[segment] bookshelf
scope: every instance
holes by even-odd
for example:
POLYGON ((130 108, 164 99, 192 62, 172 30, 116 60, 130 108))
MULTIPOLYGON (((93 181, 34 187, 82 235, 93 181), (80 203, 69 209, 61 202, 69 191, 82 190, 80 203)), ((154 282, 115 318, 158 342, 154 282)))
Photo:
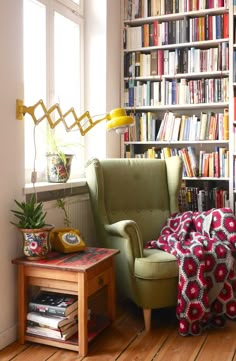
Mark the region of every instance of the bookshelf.
POLYGON ((123 50, 122 55, 122 106, 135 117, 135 125, 124 134, 122 145, 122 157, 145 157, 158 158, 178 154, 182 157, 184 165, 183 175, 185 195, 190 191, 196 195, 201 191, 206 195, 203 206, 196 203, 187 205, 187 209, 203 210, 207 207, 218 207, 229 206, 235 210, 236 148, 234 148, 236 124, 232 99, 236 99, 236 71, 233 66, 236 53, 235 25, 236 21, 233 0, 184 1, 176 0, 139 0, 135 1, 124 0, 122 7, 123 50), (192 169, 193 163, 197 169, 192 169), (163 134, 162 126, 165 130, 163 134))
POLYGON ((232 5, 233 20, 230 25, 232 25, 230 29, 232 33, 231 39, 231 43, 230 44, 233 50, 232 59, 232 84, 231 91, 232 91, 231 95, 234 100, 233 104, 231 104, 231 118, 232 120, 230 129, 231 135, 232 133, 231 139, 232 139, 231 143, 231 147, 230 149, 232 154, 230 168, 232 169, 232 173, 233 175, 230 179, 230 189, 232 190, 232 194, 234 205, 234 210, 236 213, 236 0, 232 0, 233 4, 232 5))

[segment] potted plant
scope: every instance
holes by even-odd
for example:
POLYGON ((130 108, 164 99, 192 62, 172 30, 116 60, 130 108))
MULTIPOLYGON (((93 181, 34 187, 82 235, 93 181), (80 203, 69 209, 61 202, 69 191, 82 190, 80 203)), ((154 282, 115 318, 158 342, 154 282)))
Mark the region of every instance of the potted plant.
POLYGON ((63 211, 64 215, 64 226, 66 227, 70 227, 71 223, 72 223, 69 218, 66 208, 66 205, 65 200, 60 198, 56 200, 56 206, 63 211))
POLYGON ((17 227, 22 234, 23 238, 23 250, 26 257, 33 260, 38 259, 44 258, 47 254, 50 249, 49 241, 49 237, 50 233, 54 226, 49 224, 46 224, 45 220, 46 214, 43 209, 43 202, 36 203, 36 198, 33 194, 28 201, 24 202, 25 201, 20 202, 15 200, 18 209, 11 211, 17 219, 15 222, 11 221, 11 223, 17 227))
POLYGON ((63 183, 67 182, 70 176, 72 160, 73 158, 73 154, 67 153, 68 144, 63 144, 62 140, 57 136, 56 136, 55 132, 49 129, 47 135, 48 152, 47 153, 47 172, 48 182, 59 183, 63 183))

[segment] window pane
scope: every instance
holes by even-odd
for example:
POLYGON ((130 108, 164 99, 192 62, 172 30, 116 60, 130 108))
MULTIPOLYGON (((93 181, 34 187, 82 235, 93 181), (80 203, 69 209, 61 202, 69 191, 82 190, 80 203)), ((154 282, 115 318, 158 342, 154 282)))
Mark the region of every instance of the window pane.
MULTIPOLYGON (((34 0, 24 0, 24 102, 27 107, 34 104, 40 99, 46 100, 46 9, 44 5, 38 1, 34 0)), ((25 115, 25 158, 26 182, 30 180, 30 176, 34 166, 35 147, 34 144, 34 124, 32 119, 29 115, 25 115)), ((45 137, 45 122, 44 122, 35 128, 36 134, 37 144, 36 142, 37 155, 40 159, 40 153, 44 154, 43 161, 46 162, 45 155, 46 145, 40 141, 40 138, 45 137)), ((36 167, 38 173, 43 172, 45 173, 45 164, 38 163, 36 159, 36 167)))
MULTIPOLYGON (((82 107, 80 103, 81 96, 80 59, 80 25, 56 12, 55 12, 54 17, 55 21, 54 30, 55 41, 54 52, 54 70, 55 92, 55 101, 59 103, 63 114, 68 111, 72 106, 75 109, 77 116, 81 116, 82 107)), ((72 163, 72 173, 74 177, 77 172, 77 176, 82 173, 84 148, 81 144, 83 143, 83 138, 78 130, 66 133, 63 123, 55 129, 56 137, 62 139, 62 145, 65 145, 64 152, 71 153, 76 153, 72 163)), ((65 120, 69 126, 74 121, 74 117, 67 117, 65 120)), ((75 130, 78 129, 76 126, 75 130)))
MULTIPOLYGON (((65 7, 60 9, 60 14, 53 9, 53 5, 57 6, 56 2, 49 0, 24 0, 24 104, 29 107, 42 99, 47 108, 58 102, 64 114, 69 108, 74 107, 78 117, 79 117, 84 106, 80 103, 81 93, 81 53, 80 45, 81 37, 80 24, 81 18, 73 14, 65 7)), ((77 127, 71 132, 67 132, 62 123, 53 131, 49 130, 46 118, 39 125, 35 126, 31 117, 26 114, 25 119, 25 175, 26 183, 31 182, 31 174, 34 169, 37 171, 37 181, 43 181, 47 180, 46 168, 46 154, 50 149, 50 137, 47 136, 53 132, 56 140, 61 139, 61 144, 66 145, 61 151, 75 154, 72 164, 71 179, 83 174, 84 164, 84 148, 83 143, 84 139, 80 134, 77 127)), ((43 111, 37 111, 35 115, 38 120, 44 114, 43 111)), ((69 125, 75 118, 68 117, 66 119, 69 125)), ((49 115, 54 119, 58 119, 58 113, 49 115)))

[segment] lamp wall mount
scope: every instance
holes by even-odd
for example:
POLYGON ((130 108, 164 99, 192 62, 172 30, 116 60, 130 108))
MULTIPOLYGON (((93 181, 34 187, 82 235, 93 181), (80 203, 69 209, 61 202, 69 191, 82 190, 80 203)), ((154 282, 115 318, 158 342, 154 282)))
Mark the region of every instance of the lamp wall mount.
POLYGON ((74 108, 72 106, 64 115, 58 103, 55 104, 48 109, 46 107, 43 101, 44 100, 40 100, 32 106, 24 106, 23 100, 17 99, 16 102, 16 119, 23 120, 26 113, 30 115, 36 126, 42 121, 46 119, 51 129, 53 129, 62 122, 67 132, 73 130, 77 126, 82 136, 83 136, 89 131, 96 125, 102 121, 107 119, 107 130, 115 130, 119 133, 124 133, 126 129, 134 124, 134 120, 132 116, 128 116, 123 108, 118 108, 113 110, 109 113, 105 114, 102 118, 94 119, 96 117, 92 117, 88 111, 84 112, 81 116, 77 116, 74 108), (36 116, 36 111, 40 112, 40 117, 36 116), (68 122, 69 119, 73 121, 68 122))

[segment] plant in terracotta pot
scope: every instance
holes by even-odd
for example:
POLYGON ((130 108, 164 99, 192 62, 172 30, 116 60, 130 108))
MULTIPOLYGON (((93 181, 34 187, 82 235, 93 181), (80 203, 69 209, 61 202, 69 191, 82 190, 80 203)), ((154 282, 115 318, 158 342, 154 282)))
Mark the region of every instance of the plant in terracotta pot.
POLYGON ((20 202, 15 200, 18 209, 11 211, 17 219, 16 223, 12 221, 10 222, 17 227, 22 234, 23 238, 23 249, 24 253, 27 258, 32 260, 44 258, 50 250, 49 241, 49 237, 50 233, 54 226, 46 223, 45 221, 46 213, 43 209, 43 202, 36 203, 36 198, 33 194, 28 201, 24 202, 25 201, 20 202))

